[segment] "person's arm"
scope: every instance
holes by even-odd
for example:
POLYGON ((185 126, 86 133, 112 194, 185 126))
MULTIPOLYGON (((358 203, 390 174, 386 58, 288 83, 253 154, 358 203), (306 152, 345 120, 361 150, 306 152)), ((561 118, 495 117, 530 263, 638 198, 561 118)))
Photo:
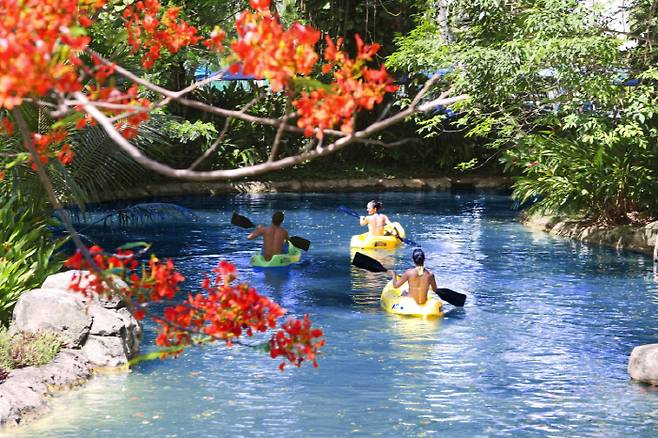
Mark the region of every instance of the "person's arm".
POLYGON ((262 224, 259 224, 256 229, 247 236, 248 241, 249 240, 252 240, 258 237, 263 235, 265 229, 262 224))
POLYGON ((434 274, 432 272, 430 275, 430 286, 435 293, 437 291, 437 287, 434 274))
POLYGON ((400 276, 396 275, 395 271, 391 271, 392 273, 392 284, 394 288, 398 288, 408 281, 408 276, 406 272, 400 276))
POLYGON ((360 225, 363 226, 367 225, 368 223, 368 217, 364 216, 361 216, 360 219, 360 225))
POLYGON ((385 225, 387 225, 391 224, 391 222, 387 216, 388 215, 383 215, 385 225))

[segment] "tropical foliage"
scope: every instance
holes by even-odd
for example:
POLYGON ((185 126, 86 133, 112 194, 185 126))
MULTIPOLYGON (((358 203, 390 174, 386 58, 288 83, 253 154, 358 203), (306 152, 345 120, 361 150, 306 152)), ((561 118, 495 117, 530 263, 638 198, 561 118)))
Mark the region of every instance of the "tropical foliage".
MULTIPOLYGON (((468 137, 484 139, 492 157, 498 157, 510 172, 523 174, 515 187, 515 196, 521 200, 542 199, 535 207, 545 211, 577 214, 607 223, 649 220, 658 210, 657 192, 658 166, 656 143, 656 71, 653 66, 656 20, 651 1, 624 2, 623 10, 600 9, 588 3, 568 0, 502 2, 489 0, 475 2, 456 0, 430 2, 426 12, 418 16, 418 27, 408 35, 399 38, 400 50, 388 59, 399 70, 417 74, 430 69, 446 68, 445 80, 461 92, 468 92, 472 99, 462 105, 458 124, 468 128, 468 137), (619 30, 611 27, 623 13, 628 17, 629 29, 619 30), (436 19, 436 9, 443 10, 446 21, 436 19)), ((446 123, 441 116, 423 120, 423 129, 435 133, 446 123)), ((476 166, 476 160, 464 164, 465 168, 476 166)))
POLYGON ((21 203, 19 198, 15 196, 10 198, 5 198, 6 202, 0 209, 0 239, 3 243, 0 247, 0 323, 6 324, 11 317, 11 313, 18 298, 25 291, 40 287, 47 276, 58 271, 65 258, 56 256, 56 252, 62 243, 52 240, 49 229, 50 223, 41 216, 36 208, 25 208, 26 202, 21 203))

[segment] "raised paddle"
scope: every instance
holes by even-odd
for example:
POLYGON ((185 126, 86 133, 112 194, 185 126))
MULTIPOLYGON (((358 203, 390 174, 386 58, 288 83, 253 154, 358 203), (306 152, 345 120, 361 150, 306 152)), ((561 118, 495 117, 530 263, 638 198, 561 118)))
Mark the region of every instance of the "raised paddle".
MULTIPOLYGON (((231 219, 232 224, 246 229, 255 228, 256 226, 250 219, 244 216, 238 214, 234 212, 231 219)), ((296 247, 305 251, 309 249, 311 242, 308 240, 298 236, 291 236, 288 240, 296 247)))
MULTIPOLYGON (((387 272, 388 270, 377 260, 359 252, 356 252, 352 261, 352 265, 372 272, 387 272)), ((457 307, 461 307, 465 305, 466 295, 446 288, 440 288, 436 290, 437 295, 443 300, 457 307)))
MULTIPOLYGON (((355 211, 346 207, 342 205, 338 207, 338 210, 349 215, 357 218, 361 218, 361 215, 360 215, 355 211)), ((400 240, 406 244, 419 247, 421 246, 411 239, 403 238, 396 234, 389 234, 396 237, 400 240)))

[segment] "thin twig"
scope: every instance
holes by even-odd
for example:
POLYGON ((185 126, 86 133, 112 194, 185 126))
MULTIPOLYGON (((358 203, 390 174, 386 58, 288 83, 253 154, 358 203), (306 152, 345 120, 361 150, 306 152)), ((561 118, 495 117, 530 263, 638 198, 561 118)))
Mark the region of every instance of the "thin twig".
MULTIPOLYGON (((232 118, 227 118, 224 125, 223 129, 218 137, 208 150, 205 151, 203 155, 196 159, 188 168, 188 170, 193 170, 202 162, 212 154, 221 143, 227 132, 231 122, 232 118)), ((260 94, 246 104, 240 111, 245 112, 252 106, 260 99, 260 94)))

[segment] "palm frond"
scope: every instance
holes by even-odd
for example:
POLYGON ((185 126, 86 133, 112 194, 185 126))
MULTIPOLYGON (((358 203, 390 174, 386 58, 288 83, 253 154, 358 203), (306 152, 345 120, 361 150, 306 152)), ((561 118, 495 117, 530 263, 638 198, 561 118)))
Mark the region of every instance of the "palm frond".
POLYGON ((154 202, 152 203, 140 203, 105 214, 99 216, 90 212, 83 212, 74 208, 67 209, 74 223, 80 225, 87 225, 81 231, 93 226, 101 226, 111 228, 120 227, 130 225, 144 225, 165 222, 172 220, 178 221, 182 220, 189 221, 198 221, 198 216, 191 210, 176 204, 170 203, 162 203, 154 202))

